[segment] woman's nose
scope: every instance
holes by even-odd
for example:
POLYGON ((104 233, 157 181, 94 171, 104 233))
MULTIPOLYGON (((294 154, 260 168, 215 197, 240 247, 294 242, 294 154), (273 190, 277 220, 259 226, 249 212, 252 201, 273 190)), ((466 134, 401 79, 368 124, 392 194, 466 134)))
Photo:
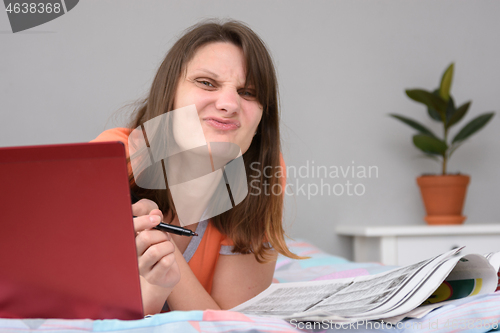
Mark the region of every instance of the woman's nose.
POLYGON ((227 88, 229 89, 224 89, 220 91, 217 97, 216 103, 215 105, 218 110, 225 111, 228 113, 237 113, 240 109, 240 96, 236 90, 231 89, 227 88))

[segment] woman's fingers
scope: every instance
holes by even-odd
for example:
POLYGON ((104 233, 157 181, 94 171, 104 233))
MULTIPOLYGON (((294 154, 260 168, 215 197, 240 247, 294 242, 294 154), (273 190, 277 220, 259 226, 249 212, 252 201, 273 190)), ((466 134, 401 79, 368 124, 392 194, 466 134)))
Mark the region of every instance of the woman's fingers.
POLYGON ((138 251, 138 256, 139 272, 149 283, 165 287, 169 287, 174 285, 179 281, 180 275, 178 267, 174 256, 175 248, 173 243, 167 240, 167 234, 156 230, 148 230, 142 232, 137 236, 136 240, 138 251), (141 253, 140 251, 145 251, 141 253))
POLYGON ((142 199, 132 205, 132 211, 134 216, 139 216, 151 214, 149 213, 154 210, 158 210, 158 205, 154 202, 148 199, 142 199))
POLYGON ((163 242, 168 242, 170 239, 169 235, 163 232, 156 230, 145 230, 141 232, 136 236, 136 241, 137 255, 140 256, 144 255, 148 248, 156 244, 163 242))
POLYGON ((180 272, 173 252, 162 258, 152 269, 147 275, 146 278, 151 283, 165 287, 173 287, 179 282, 180 278, 180 272))
POLYGON ((132 205, 132 209, 133 215, 138 217, 134 217, 134 229, 136 233, 146 230, 151 229, 155 226, 159 224, 163 219, 163 215, 156 204, 152 201, 147 199, 142 199, 136 203, 132 205))
POLYGON ((153 229, 156 226, 163 220, 163 215, 154 201, 143 199, 132 205, 132 209, 134 216, 134 229, 136 233, 136 245, 140 275, 144 277, 149 283, 165 287, 172 287, 180 280, 180 272, 174 256, 175 246, 171 241, 171 236, 167 233, 153 229))
POLYGON ((135 232, 138 233, 145 230, 151 229, 157 225, 161 222, 161 216, 157 214, 153 214, 149 215, 139 216, 133 219, 134 229, 135 232))
POLYGON ((155 244, 147 248, 140 258, 139 266, 143 269, 143 273, 146 273, 152 269, 155 265, 159 264, 162 259, 175 251, 175 248, 172 243, 167 241, 163 241, 163 242, 155 244))

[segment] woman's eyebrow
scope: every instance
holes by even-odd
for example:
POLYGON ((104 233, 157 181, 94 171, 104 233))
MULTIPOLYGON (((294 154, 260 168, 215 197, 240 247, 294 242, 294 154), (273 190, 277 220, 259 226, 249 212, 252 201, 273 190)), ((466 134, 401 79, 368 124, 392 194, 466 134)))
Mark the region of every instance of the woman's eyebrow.
POLYGON ((217 74, 209 70, 201 68, 202 69, 198 69, 195 71, 201 71, 206 73, 212 76, 216 79, 220 78, 219 77, 217 74))
MULTIPOLYGON (((194 70, 193 69, 194 74, 197 74, 198 71, 200 71, 205 73, 211 76, 214 80, 218 80, 219 79, 219 75, 207 69, 203 68, 198 68, 194 70)), ((255 89, 254 85, 250 85, 245 88, 254 89, 255 89)), ((244 85, 242 85, 242 88, 246 86, 244 85)))

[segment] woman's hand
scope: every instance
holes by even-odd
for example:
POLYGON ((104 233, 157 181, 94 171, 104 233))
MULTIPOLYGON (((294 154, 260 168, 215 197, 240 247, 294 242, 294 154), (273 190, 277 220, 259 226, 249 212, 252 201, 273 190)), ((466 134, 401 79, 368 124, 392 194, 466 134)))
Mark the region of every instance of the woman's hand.
POLYGON ((154 201, 143 199, 132 205, 133 216, 137 216, 134 220, 134 228, 137 234, 136 239, 139 273, 149 284, 164 288, 172 288, 180 281, 180 271, 174 255, 175 247, 169 234, 152 228, 160 223, 164 216, 154 201))

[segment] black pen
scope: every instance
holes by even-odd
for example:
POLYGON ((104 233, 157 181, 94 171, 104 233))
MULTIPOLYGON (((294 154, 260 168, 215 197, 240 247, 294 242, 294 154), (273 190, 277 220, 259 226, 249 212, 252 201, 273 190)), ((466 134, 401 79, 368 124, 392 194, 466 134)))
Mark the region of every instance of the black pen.
POLYGON ((187 237, 194 236, 198 236, 198 234, 188 229, 173 225, 161 222, 160 224, 154 227, 156 229, 162 231, 179 235, 184 236, 189 236, 187 237))
MULTIPOLYGON (((165 232, 176 234, 178 235, 191 237, 192 236, 198 236, 198 234, 188 229, 182 228, 182 227, 169 224, 161 222, 160 224, 154 227, 156 229, 165 232)), ((134 192, 130 191, 132 203, 133 204, 140 200, 135 194, 134 192)), ((134 218, 136 217, 135 215, 134 218)))
MULTIPOLYGON (((162 222, 153 228, 161 231, 175 234, 183 236, 189 236, 187 237, 194 236, 198 236, 198 234, 188 229, 173 225, 162 222)), ((134 218, 137 216, 133 216, 134 218)))

